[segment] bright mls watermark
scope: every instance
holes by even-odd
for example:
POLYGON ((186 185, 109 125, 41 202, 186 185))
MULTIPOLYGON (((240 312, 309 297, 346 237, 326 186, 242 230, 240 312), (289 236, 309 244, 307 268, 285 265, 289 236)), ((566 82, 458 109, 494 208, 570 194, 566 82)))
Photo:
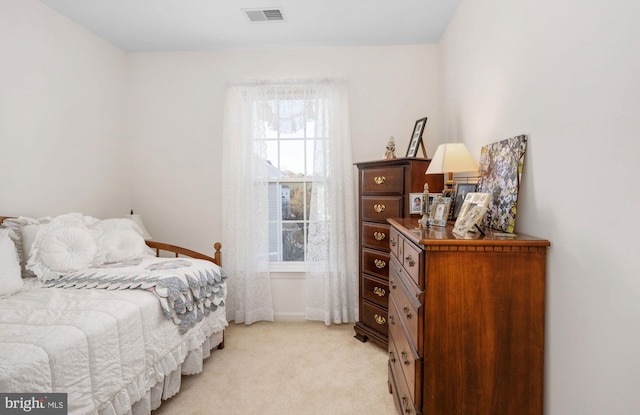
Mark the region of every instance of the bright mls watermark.
POLYGON ((67 415, 67 393, 0 393, 0 415, 21 415, 25 414, 36 415, 67 415))

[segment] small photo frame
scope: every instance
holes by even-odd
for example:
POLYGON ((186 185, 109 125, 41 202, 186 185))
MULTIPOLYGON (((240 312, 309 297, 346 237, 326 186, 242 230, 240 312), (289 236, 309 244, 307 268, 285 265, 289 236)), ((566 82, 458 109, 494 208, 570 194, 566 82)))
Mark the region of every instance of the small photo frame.
POLYGON ((464 202, 467 194, 476 192, 477 188, 477 180, 474 182, 457 182, 455 185, 455 191, 454 196, 453 207, 452 220, 458 219, 457 218, 464 202))
POLYGON ((451 197, 435 196, 433 200, 433 203, 430 208, 429 217, 428 222, 430 226, 440 226, 445 227, 447 222, 451 205, 451 197))
POLYGON ((422 201, 423 194, 421 193, 410 193, 409 196, 409 207, 410 205, 409 213, 412 214, 422 214, 422 208, 423 204, 422 201))
POLYGON ((479 226, 483 219, 487 211, 490 200, 490 193, 477 193, 468 193, 465 198, 454 226, 453 233, 460 236, 464 236, 469 232, 474 232, 477 224, 479 226))
POLYGON ((416 121, 411 139, 407 150, 406 157, 416 157, 418 152, 419 147, 421 147, 425 158, 426 158, 426 150, 424 149, 424 145, 422 141, 422 135, 427 121, 427 117, 420 119, 416 121))
POLYGON ((427 212, 427 215, 430 215, 433 205, 434 207, 434 202, 438 196, 442 196, 442 193, 429 193, 428 196, 428 200, 429 212, 427 212))

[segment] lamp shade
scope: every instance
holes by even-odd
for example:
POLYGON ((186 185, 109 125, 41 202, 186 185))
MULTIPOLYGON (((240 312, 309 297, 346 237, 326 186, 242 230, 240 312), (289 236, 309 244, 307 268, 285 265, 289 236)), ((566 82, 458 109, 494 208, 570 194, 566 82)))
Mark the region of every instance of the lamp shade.
POLYGON ((151 235, 149 234, 144 225, 140 214, 134 214, 133 212, 127 217, 130 219, 140 228, 143 234, 144 235, 142 235, 145 240, 149 240, 152 239, 151 235))
POLYGON ((425 173, 426 174, 454 173, 471 172, 477 172, 478 166, 466 147, 463 143, 448 143, 439 145, 425 173))

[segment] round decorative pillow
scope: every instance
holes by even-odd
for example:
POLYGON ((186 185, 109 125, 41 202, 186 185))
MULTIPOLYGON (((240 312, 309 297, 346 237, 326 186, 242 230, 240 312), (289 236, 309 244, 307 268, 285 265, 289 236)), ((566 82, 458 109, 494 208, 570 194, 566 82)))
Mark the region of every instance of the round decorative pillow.
POLYGON ((47 233, 40 242, 39 247, 39 255, 42 262, 53 271, 60 272, 71 272, 86 268, 92 265, 96 255, 97 249, 95 241, 91 234, 88 230, 78 227, 63 227, 47 233))
POLYGON ((144 254, 146 245, 144 239, 138 233, 133 230, 127 229, 116 229, 105 232, 102 242, 106 262, 114 262, 127 260, 137 258, 144 254))

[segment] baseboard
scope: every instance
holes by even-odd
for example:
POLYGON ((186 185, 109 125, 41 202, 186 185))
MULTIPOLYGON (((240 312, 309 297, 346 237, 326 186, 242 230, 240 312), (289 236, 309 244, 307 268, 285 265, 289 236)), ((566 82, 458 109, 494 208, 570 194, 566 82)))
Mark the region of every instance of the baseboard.
POLYGON ((275 313, 274 314, 274 320, 278 322, 303 322, 305 321, 305 317, 304 313, 281 312, 277 312, 275 313))

